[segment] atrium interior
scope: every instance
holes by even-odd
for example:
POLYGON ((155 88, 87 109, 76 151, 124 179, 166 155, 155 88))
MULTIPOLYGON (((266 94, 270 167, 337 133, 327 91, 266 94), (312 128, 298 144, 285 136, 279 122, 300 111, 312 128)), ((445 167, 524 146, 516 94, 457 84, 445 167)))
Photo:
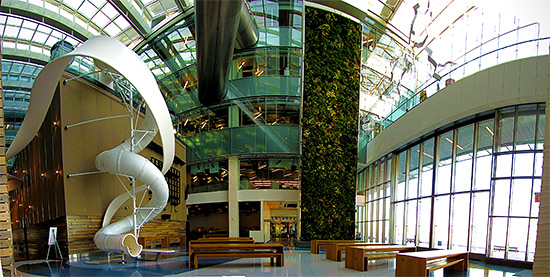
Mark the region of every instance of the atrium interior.
MULTIPOLYGON (((550 273, 550 195, 550 139, 549 113, 550 77, 550 23, 546 1, 530 0, 521 5, 514 1, 344 0, 2 0, 0 4, 1 117, 0 123, 0 258, 4 274, 57 275, 297 275, 310 276, 363 274, 309 252, 310 240, 359 240, 370 243, 412 246, 419 250, 468 251, 470 263, 465 275, 541 276, 550 273), (269 266, 265 259, 215 259, 202 269, 191 269, 188 242, 209 236, 250 237, 258 244, 284 243, 286 266, 269 266), (114 231, 124 246, 129 236, 135 241, 130 250, 112 251, 110 244, 97 242, 98 235, 112 236, 114 231), (116 150, 132 152, 133 158, 107 158, 116 150), (165 255, 146 253, 160 246, 174 250, 165 255), (138 170, 125 172, 122 165, 142 162, 138 170), (163 184, 146 183, 157 171, 163 184)), ((393 276, 398 262, 384 259, 373 262, 372 276, 393 276)), ((444 275, 442 269, 429 276, 444 275)))

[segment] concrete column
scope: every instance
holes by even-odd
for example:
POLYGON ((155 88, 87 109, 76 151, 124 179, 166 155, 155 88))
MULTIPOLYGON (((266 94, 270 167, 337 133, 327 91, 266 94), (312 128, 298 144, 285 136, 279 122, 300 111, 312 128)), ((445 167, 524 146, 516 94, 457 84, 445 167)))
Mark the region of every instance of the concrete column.
POLYGON ((239 213, 238 194, 240 175, 240 170, 239 161, 238 157, 229 157, 228 162, 228 175, 229 179, 228 192, 228 199, 229 233, 229 237, 239 237, 239 213))
POLYGON ((263 239, 264 237, 264 243, 265 241, 264 229, 265 230, 264 224, 265 212, 265 208, 264 206, 265 202, 263 200, 261 201, 260 202, 260 221, 259 226, 260 224, 260 230, 262 234, 263 239))
POLYGON ((550 59, 548 60, 547 91, 545 122, 545 131, 543 156, 543 169, 540 202, 539 215, 536 246, 532 276, 549 276, 550 272, 550 191, 550 59))
POLYGON ((268 242, 271 238, 270 234, 271 228, 271 223, 269 222, 263 221, 266 219, 270 219, 271 217, 271 210, 269 205, 267 201, 262 201, 262 214, 261 225, 263 229, 262 231, 264 235, 264 242, 268 242))

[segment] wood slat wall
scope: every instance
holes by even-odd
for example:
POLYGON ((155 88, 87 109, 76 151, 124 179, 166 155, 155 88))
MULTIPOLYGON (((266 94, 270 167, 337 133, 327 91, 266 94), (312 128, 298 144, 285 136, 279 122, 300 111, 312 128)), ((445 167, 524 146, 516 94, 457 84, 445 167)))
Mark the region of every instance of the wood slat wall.
MULTIPOLYGON (((550 210, 550 98, 547 98, 546 102, 545 123, 544 156, 542 181, 538 223, 536 246, 532 276, 550 276, 550 213, 547 212, 550 210)), ((547 95, 550 95, 550 59, 549 57, 547 68, 548 68, 547 79, 547 95)))
MULTIPOLYGON (((67 223, 69 243, 69 254, 89 253, 98 250, 93 241, 93 238, 96 232, 100 229, 102 222, 102 216, 71 215, 67 217, 67 223)), ((181 234, 185 234, 185 221, 177 220, 162 220, 159 216, 146 223, 141 229, 140 236, 180 235, 181 234)), ((114 218, 113 222, 122 219, 122 217, 114 218)))
MULTIPOLYGON (((13 239, 10 215, 10 205, 7 186, 7 171, 5 155, 5 133, 4 124, 3 101, 3 96, 0 94, 0 258, 2 267, 7 269, 14 273, 13 243, 13 239)), ((0 77, 0 93, 2 90, 2 83, 0 77)), ((0 61, 1 59, 1 53, 0 55, 0 61)))
MULTIPOLYGON (((48 247, 49 227, 57 227, 57 240, 61 249, 62 255, 66 258, 68 253, 66 245, 67 245, 67 233, 65 217, 59 217, 59 218, 32 225, 25 228, 13 229, 14 253, 16 260, 39 259, 45 259, 47 255, 48 247), (27 234, 27 245, 25 245, 25 231, 27 234)), ((50 257, 56 257, 55 249, 53 247, 50 251, 50 257)))

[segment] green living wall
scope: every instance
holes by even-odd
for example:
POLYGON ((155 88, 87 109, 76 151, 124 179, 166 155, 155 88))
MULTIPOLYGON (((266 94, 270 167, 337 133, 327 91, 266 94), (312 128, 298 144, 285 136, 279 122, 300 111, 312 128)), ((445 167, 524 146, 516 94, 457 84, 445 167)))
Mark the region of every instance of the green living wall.
POLYGON ((302 240, 327 239, 353 239, 355 227, 355 201, 356 189, 358 120, 360 79, 360 61, 361 25, 347 18, 319 9, 307 7, 306 12, 304 69, 305 76, 304 83, 302 128, 301 218, 302 240))

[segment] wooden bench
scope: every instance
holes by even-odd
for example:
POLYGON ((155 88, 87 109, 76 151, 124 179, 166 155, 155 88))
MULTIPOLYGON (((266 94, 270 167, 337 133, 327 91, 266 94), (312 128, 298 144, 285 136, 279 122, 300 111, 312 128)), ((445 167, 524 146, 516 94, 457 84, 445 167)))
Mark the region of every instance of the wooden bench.
POLYGON ((207 238, 222 237, 229 237, 229 234, 227 233, 205 233, 204 235, 203 233, 203 238, 207 238))
POLYGON ((424 251, 413 253, 399 253, 396 257, 396 265, 395 276, 423 276, 421 277, 429 276, 430 272, 444 268, 449 268, 453 270, 464 271, 468 271, 468 263, 469 253, 464 251, 440 250, 432 250, 428 251, 424 251))
POLYGON ((354 242, 346 242, 342 243, 338 242, 330 242, 326 244, 326 259, 334 261, 342 261, 342 256, 345 252, 346 245, 347 246, 370 246, 383 245, 388 245, 386 244, 380 243, 376 243, 354 242))
POLYGON ((368 262, 374 260, 395 258, 398 251, 399 252, 407 252, 416 251, 416 246, 394 245, 387 245, 365 246, 356 246, 352 245, 350 246, 346 246, 346 254, 345 267, 347 268, 354 269, 360 271, 368 271, 368 262))
MULTIPOLYGON (((198 252, 194 254, 193 263, 193 268, 198 268, 198 260, 201 259, 211 258, 212 259, 223 259, 246 258, 270 258, 270 264, 273 265, 275 264, 275 260, 282 260, 284 255, 285 254, 268 251, 224 251, 226 252, 220 251, 213 251, 211 252, 206 251, 202 252, 198 252)), ((280 267, 279 263, 277 263, 280 267)))
POLYGON ((141 257, 138 258, 138 260, 149 261, 158 261, 160 255, 163 254, 171 254, 175 252, 175 250, 169 249, 143 249, 141 252, 141 254, 156 254, 155 258, 153 259, 145 259, 141 257))
POLYGON ((365 241, 351 240, 312 240, 310 243, 311 248, 310 250, 312 254, 319 254, 321 248, 326 248, 326 244, 329 243, 334 243, 339 242, 337 243, 352 242, 362 242, 366 243, 365 241))
POLYGON ((250 242, 254 242, 254 240, 250 237, 211 237, 209 238, 200 238, 196 240, 192 241, 195 242, 210 243, 229 242, 244 242, 242 243, 250 242))
POLYGON ((138 243, 142 245, 145 249, 148 244, 148 242, 156 240, 160 240, 161 244, 161 248, 170 248, 171 240, 177 238, 179 238, 180 242, 179 245, 181 246, 185 246, 186 244, 186 237, 185 233, 180 235, 169 235, 149 236, 139 237, 138 239, 138 243))
POLYGON ((163 241, 162 248, 169 248, 173 239, 175 239, 179 238, 179 246, 181 247, 186 246, 186 236, 185 234, 181 234, 179 235, 169 235, 165 236, 165 240, 163 241))
POLYGON ((138 237, 138 243, 143 246, 144 250, 147 246, 158 245, 158 243, 153 243, 153 241, 160 241, 162 246, 162 241, 164 238, 164 236, 146 236, 142 237, 138 237))
POLYGON ((277 266, 284 266, 284 246, 281 244, 262 244, 240 243, 190 243, 189 250, 189 268, 198 268, 198 259, 217 258, 233 259, 236 258, 270 258, 272 266, 275 262, 277 266))

